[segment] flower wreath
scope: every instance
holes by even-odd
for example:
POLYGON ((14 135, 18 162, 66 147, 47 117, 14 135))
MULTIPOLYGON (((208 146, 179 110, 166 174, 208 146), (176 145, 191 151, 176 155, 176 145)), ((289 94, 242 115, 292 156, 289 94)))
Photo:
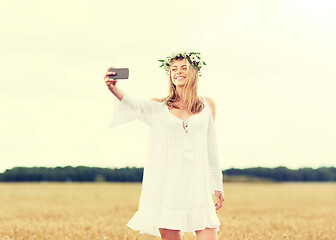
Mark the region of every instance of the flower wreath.
POLYGON ((161 64, 160 67, 163 67, 167 74, 169 74, 169 68, 171 65, 173 60, 177 59, 181 59, 186 58, 193 67, 198 70, 199 74, 199 76, 201 76, 200 72, 202 67, 207 64, 205 62, 201 60, 200 53, 201 52, 184 52, 186 51, 179 53, 173 53, 171 56, 167 57, 163 60, 157 60, 162 63, 161 64))

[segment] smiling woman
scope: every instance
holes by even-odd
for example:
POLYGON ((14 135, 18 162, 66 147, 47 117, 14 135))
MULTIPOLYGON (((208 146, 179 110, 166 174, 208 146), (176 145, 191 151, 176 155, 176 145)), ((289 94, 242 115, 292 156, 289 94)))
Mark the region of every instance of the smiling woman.
MULTIPOLYGON (((150 136, 148 150, 148 158, 144 167, 143 184, 138 210, 134 214, 127 224, 131 229, 161 237, 166 240, 181 240, 184 232, 192 232, 199 240, 208 239, 217 239, 220 222, 215 211, 221 208, 224 200, 223 189, 223 177, 218 158, 216 133, 214 121, 215 105, 213 99, 198 96, 197 91, 199 71, 202 65, 198 53, 182 53, 173 56, 164 62, 169 79, 169 93, 167 97, 160 99, 143 100, 134 98, 126 92, 122 91, 116 87, 117 80, 107 79, 106 83, 114 96, 115 105, 113 118, 108 127, 114 127, 124 123, 139 119, 150 127, 150 136), (210 194, 215 194, 217 201, 215 205, 210 194)), ((114 73, 108 72, 104 78, 114 73)))
POLYGON ((183 56, 183 54, 168 59, 166 63, 167 69, 166 67, 166 71, 169 75, 169 96, 165 98, 167 105, 169 108, 182 110, 186 109, 186 114, 187 116, 199 113, 203 109, 204 105, 201 101, 197 96, 198 84, 199 76, 199 72, 204 63, 205 66, 206 64, 200 60, 200 63, 194 65, 190 64, 196 57, 192 57, 188 58, 183 56))

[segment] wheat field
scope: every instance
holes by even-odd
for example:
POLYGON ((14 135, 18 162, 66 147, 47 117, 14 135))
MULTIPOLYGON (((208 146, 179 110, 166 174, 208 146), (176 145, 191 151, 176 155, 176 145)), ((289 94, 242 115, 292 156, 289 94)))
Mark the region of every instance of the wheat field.
MULTIPOLYGON (((11 240, 28 239, 79 239, 83 240, 104 239, 133 239, 148 240, 161 238, 146 234, 142 234, 127 227, 126 224, 137 209, 141 190, 141 183, 0 183, 0 239, 11 240)), ((336 239, 336 183, 224 183, 225 199, 224 206, 217 212, 221 223, 219 235, 219 239, 232 240, 332 240, 336 239)), ((185 233, 183 240, 190 240, 197 238, 190 233, 185 233)))

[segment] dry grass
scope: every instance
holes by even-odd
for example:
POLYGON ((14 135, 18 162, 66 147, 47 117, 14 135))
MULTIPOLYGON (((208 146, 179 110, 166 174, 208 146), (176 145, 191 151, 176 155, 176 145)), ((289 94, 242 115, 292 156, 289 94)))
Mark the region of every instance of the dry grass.
MULTIPOLYGON (((161 239, 147 234, 141 234, 132 230, 125 225, 137 209, 142 184, 88 183, 14 183, 8 184, 0 183, 0 239, 28 239, 79 239, 83 240, 104 239, 161 239)), ((217 212, 221 222, 219 239, 232 240, 332 240, 336 239, 336 183, 271 183, 267 184, 259 183, 225 183, 224 187, 226 199, 223 207, 217 212)), ((196 238, 190 233, 186 233, 183 240, 190 240, 196 238)))

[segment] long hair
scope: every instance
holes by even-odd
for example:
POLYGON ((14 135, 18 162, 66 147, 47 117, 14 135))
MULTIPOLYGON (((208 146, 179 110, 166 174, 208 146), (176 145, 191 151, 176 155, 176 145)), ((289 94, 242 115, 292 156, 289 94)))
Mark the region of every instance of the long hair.
MULTIPOLYGON (((190 64, 188 60, 189 59, 186 59, 187 71, 188 73, 186 78, 186 82, 183 88, 184 95, 182 100, 186 102, 186 107, 188 111, 190 114, 194 114, 199 112, 204 108, 204 104, 197 95, 199 77, 198 70, 191 65, 190 64)), ((169 69, 169 95, 163 99, 167 102, 167 106, 179 109, 179 108, 175 103, 178 99, 178 94, 176 90, 176 86, 174 85, 172 80, 171 77, 171 66, 169 69)), ((179 59, 182 60, 183 58, 179 59)))

